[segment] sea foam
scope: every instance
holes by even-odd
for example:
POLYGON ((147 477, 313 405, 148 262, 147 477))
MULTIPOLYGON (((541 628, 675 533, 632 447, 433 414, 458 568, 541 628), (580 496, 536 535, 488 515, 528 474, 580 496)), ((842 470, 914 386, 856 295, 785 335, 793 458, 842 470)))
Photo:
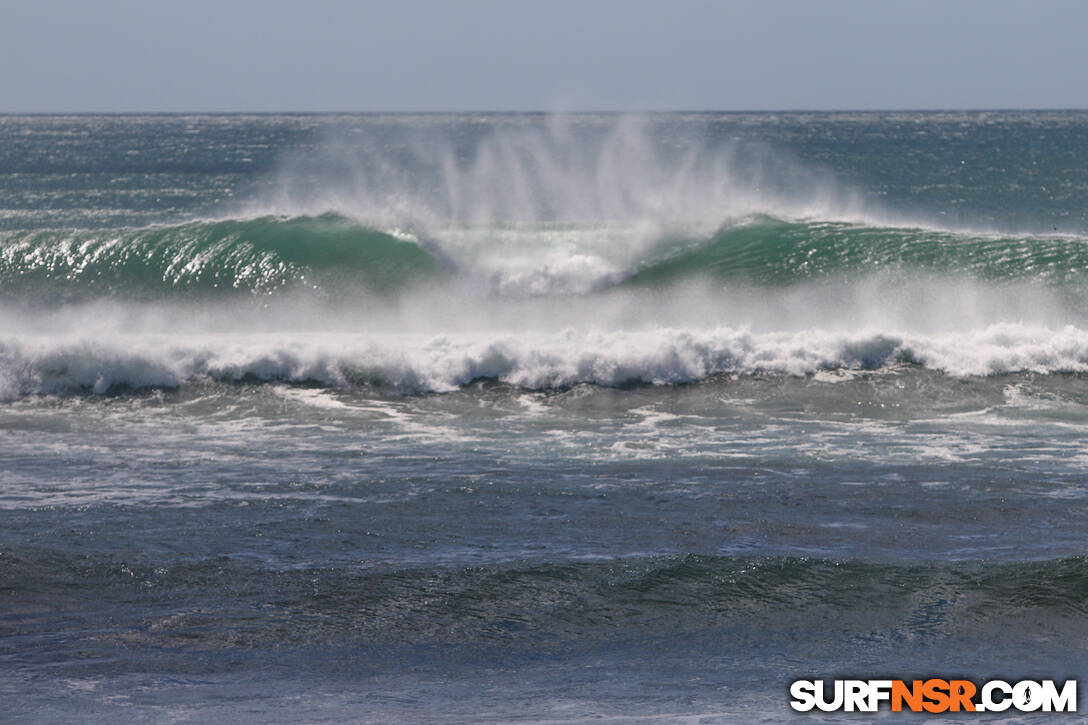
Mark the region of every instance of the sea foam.
POLYGON ((867 332, 847 334, 820 331, 755 333, 740 328, 668 329, 622 332, 580 331, 458 334, 244 333, 209 335, 114 337, 108 339, 52 338, 0 340, 0 393, 6 400, 27 395, 66 393, 106 393, 119 388, 175 387, 208 381, 313 383, 338 387, 375 386, 408 393, 450 391, 484 378, 528 389, 552 389, 584 384, 611 386, 634 384, 666 385, 698 382, 715 376, 764 374, 807 375, 828 370, 878 370, 913 364, 959 377, 1017 372, 1076 373, 1088 371, 1088 331, 1071 326, 1056 330, 1003 323, 971 332, 928 335, 867 332))

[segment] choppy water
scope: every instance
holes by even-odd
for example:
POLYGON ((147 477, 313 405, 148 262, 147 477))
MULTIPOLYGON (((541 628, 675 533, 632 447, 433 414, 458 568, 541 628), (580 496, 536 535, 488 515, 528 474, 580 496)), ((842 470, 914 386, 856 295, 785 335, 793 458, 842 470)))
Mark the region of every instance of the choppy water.
POLYGON ((1088 591, 1084 511, 1088 462, 1088 113, 1001 113, 585 115, 2 117, 0 128, 0 695, 15 721, 528 722, 622 721, 775 722, 788 717, 788 682, 825 676, 1079 678, 1085 670, 1088 591))

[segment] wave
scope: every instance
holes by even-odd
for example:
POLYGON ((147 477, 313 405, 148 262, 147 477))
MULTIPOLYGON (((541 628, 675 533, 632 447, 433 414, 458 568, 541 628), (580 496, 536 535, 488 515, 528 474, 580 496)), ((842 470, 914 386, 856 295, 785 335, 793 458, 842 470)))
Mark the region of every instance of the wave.
POLYGON ((112 296, 154 297, 182 292, 209 294, 239 292, 266 294, 287 289, 335 287, 350 284, 380 291, 401 287, 439 273, 439 261, 412 239, 400 234, 367 227, 332 213, 314 217, 268 217, 191 222, 177 225, 101 230, 39 230, 8 232, 0 236, 0 288, 8 297, 63 301, 112 296))
POLYGON ((401 641, 504 640, 541 637, 606 636, 609 632, 678 630, 762 621, 761 636, 795 637, 798 619, 832 621, 850 629, 829 629, 829 636, 840 638, 857 626, 868 646, 881 639, 901 647, 905 637, 981 636, 1012 626, 1018 632, 1052 631, 1057 626, 1069 636, 1083 634, 1088 608, 1088 562, 1082 557, 1020 562, 945 562, 887 563, 792 557, 728 557, 687 554, 646 556, 585 562, 517 563, 443 569, 341 566, 273 571, 222 557, 196 559, 165 568, 160 561, 118 560, 109 556, 67 558, 16 550, 2 560, 9 591, 66 591, 74 585, 106 592, 139 588, 146 602, 165 603, 200 598, 203 626, 195 629, 187 618, 169 617, 162 628, 146 628, 149 637, 220 637, 224 627, 207 627, 207 616, 241 617, 251 646, 291 639, 358 637, 370 641, 391 637, 401 641), (281 616, 262 618, 268 630, 255 629, 252 614, 214 606, 226 590, 242 600, 258 599, 263 610, 273 606, 281 616), (284 629, 285 617, 298 625, 284 629))
POLYGON ((333 333, 243 333, 188 335, 110 335, 100 339, 28 336, 0 339, 0 398, 9 400, 31 395, 85 393, 99 394, 149 388, 175 388, 207 382, 234 383, 284 382, 346 388, 375 388, 406 393, 448 392, 481 380, 492 380, 528 390, 564 389, 581 384, 608 386, 687 384, 727 375, 809 375, 825 371, 873 371, 917 367, 955 376, 983 376, 1012 373, 1088 373, 1088 330, 1069 326, 1058 330, 1003 323, 976 331, 933 334, 832 333, 823 331, 758 333, 730 328, 703 330, 666 329, 624 332, 577 331, 432 335, 333 333))
POLYGON ((984 235, 930 229, 871 226, 841 221, 791 220, 759 215, 728 223, 716 232, 685 233, 627 222, 535 223, 448 226, 418 235, 393 226, 380 229, 331 212, 317 216, 234 219, 113 230, 42 230, 7 232, 0 235, 0 293, 6 298, 60 303, 105 297, 149 298, 241 294, 263 296, 308 290, 331 296, 352 292, 402 293, 439 278, 474 286, 482 293, 501 296, 585 294, 624 284, 640 287, 682 284, 693 278, 711 278, 723 283, 774 285, 878 273, 902 278, 937 273, 987 280, 1027 280, 1052 286, 1082 283, 1088 273, 1088 240, 1076 236, 984 235))
POLYGON ((629 279, 636 284, 674 283, 697 275, 769 283, 785 283, 820 277, 880 271, 908 275, 920 272, 962 275, 985 279, 1026 279, 1057 283, 1084 279, 1088 268, 1088 240, 1081 237, 1024 235, 1008 236, 911 227, 870 226, 840 221, 792 221, 761 215, 724 228, 708 240, 680 241, 660 257, 643 262, 629 279))

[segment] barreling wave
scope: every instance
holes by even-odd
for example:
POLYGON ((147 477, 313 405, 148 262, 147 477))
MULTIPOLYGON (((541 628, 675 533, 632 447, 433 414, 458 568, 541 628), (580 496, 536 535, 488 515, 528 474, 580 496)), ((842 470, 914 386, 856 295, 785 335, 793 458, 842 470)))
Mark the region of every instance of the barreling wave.
POLYGON ((346 291, 401 293, 435 278, 456 279, 497 296, 585 294, 622 284, 662 287, 701 277, 728 284, 786 285, 811 280, 879 273, 903 278, 933 273, 987 280, 1026 280, 1055 286, 1083 282, 1088 274, 1088 239, 1069 236, 998 236, 916 228, 873 226, 837 221, 793 221, 762 215, 727 224, 715 233, 695 236, 615 222, 465 226, 447 227, 429 232, 426 241, 394 228, 383 230, 331 212, 318 216, 288 217, 271 216, 108 230, 25 230, 0 234, 0 294, 9 299, 69 302, 106 297, 154 298, 235 294, 267 295, 305 289, 333 296, 346 291))
POLYGON ((710 239, 679 242, 658 257, 644 261, 632 274, 630 282, 646 285, 672 283, 698 275, 765 283, 789 283, 811 278, 881 271, 908 275, 919 272, 963 275, 983 279, 1026 279, 1055 283, 1083 280, 1088 272, 1088 240, 1082 237, 1059 236, 976 234, 924 228, 874 226, 837 221, 792 221, 761 215, 725 227, 710 239))
POLYGON ((234 383, 286 382, 344 388, 376 388, 405 393, 448 392, 484 379, 532 390, 564 389, 581 384, 608 386, 687 384, 729 375, 809 375, 825 371, 873 371, 918 367, 954 376, 982 376, 1011 373, 1088 373, 1088 331, 1071 326, 1057 330, 1002 323, 977 331, 934 334, 795 332, 753 333, 742 329, 720 328, 709 330, 662 329, 630 332, 563 331, 556 333, 464 333, 451 335, 323 333, 233 333, 190 335, 117 335, 104 338, 52 338, 30 337, 0 339, 0 398, 9 400, 31 395, 123 392, 136 389, 181 387, 205 382, 234 383))
POLYGON ((186 292, 208 294, 237 292, 263 294, 289 289, 334 287, 349 284, 385 292, 439 273, 439 262, 414 240, 361 225, 331 212, 317 217, 270 217, 191 222, 177 225, 105 230, 37 230, 8 232, 0 236, 0 288, 5 296, 68 300, 113 296, 153 297, 186 292))

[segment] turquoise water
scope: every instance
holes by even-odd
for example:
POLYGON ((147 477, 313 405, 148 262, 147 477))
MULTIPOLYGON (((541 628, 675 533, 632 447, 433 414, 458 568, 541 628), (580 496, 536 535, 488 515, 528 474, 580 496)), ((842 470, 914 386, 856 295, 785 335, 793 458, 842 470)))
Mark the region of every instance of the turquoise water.
POLYGON ((1088 664, 1083 500, 1087 468, 1088 114, 1076 112, 580 115, 0 117, 0 693, 18 721, 511 722, 655 721, 776 722, 789 717, 788 682, 839 676, 1077 679, 1088 664))

